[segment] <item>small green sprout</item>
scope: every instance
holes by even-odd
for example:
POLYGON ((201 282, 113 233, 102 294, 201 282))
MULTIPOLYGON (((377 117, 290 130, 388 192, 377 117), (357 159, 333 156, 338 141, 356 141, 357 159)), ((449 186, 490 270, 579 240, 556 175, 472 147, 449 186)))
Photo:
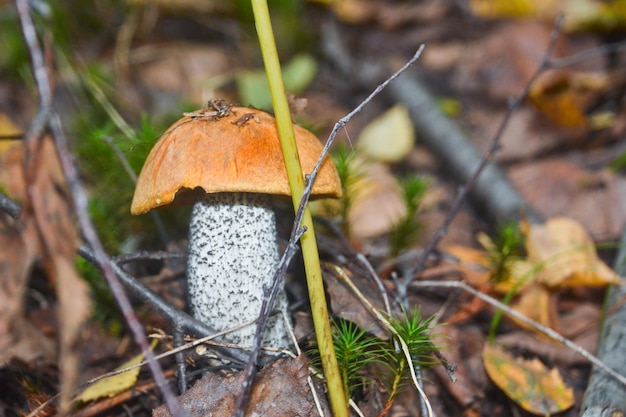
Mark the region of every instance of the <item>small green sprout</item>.
POLYGON ((417 176, 410 176, 398 181, 402 192, 402 197, 405 208, 405 214, 396 223, 393 227, 390 234, 390 251, 392 256, 395 257, 403 250, 412 245, 418 237, 422 229, 421 225, 416 217, 429 186, 429 181, 425 178, 417 176))

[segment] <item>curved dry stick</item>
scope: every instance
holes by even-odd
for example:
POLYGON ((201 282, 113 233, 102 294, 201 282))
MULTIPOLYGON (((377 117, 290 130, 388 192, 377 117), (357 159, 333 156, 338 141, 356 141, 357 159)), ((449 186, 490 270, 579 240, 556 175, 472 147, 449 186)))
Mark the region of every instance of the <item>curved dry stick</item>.
MULTIPOLYGON (((607 295, 604 320, 602 324, 599 347, 597 353, 598 358, 613 370, 626 374, 626 303, 626 287, 622 285, 609 288, 607 295)), ((581 407, 581 417, 593 417, 603 415, 616 415, 616 411, 626 415, 626 385, 617 385, 609 373, 604 369, 594 364, 581 407)), ((620 250, 614 264, 614 269, 618 275, 622 276, 626 275, 626 227, 621 238, 620 250)))
MULTIPOLYGON (((467 197, 469 192, 475 185, 493 157, 494 153, 499 149, 501 138, 513 114, 521 104, 528 96, 531 87, 537 79, 549 66, 551 56, 555 48, 563 21, 563 17, 561 15, 557 20, 553 29, 549 43, 539 66, 528 82, 520 95, 509 105, 508 109, 492 139, 490 146, 485 154, 481 158, 472 175, 465 185, 460 188, 446 216, 442 225, 436 233, 418 259, 413 272, 406 275, 403 279, 399 281, 398 290, 401 300, 407 300, 407 290, 414 278, 422 272, 429 256, 435 249, 446 234, 449 227, 467 197)), ((418 112, 410 110, 413 117, 418 116, 418 112)), ((521 209, 524 205, 518 204, 517 210, 521 209)), ((439 138, 441 141, 448 139, 444 136, 439 138)), ((495 198, 501 198, 501 196, 496 194, 495 198)))
MULTIPOLYGON (((412 283, 412 287, 443 288, 459 288, 501 310, 506 314, 526 324, 541 333, 556 341, 561 343, 607 373, 621 384, 626 387, 626 376, 622 375, 610 368, 600 359, 575 343, 561 335, 552 329, 541 324, 531 319, 511 308, 505 304, 479 291, 462 281, 419 281, 412 283)), ((624 359, 620 355, 619 359, 624 359)))

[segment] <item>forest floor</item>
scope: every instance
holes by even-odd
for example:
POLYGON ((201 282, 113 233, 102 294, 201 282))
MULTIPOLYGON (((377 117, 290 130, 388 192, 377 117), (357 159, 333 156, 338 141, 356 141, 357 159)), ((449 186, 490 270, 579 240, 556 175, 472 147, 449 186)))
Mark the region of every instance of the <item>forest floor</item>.
MULTIPOLYGON (((316 201, 315 212, 320 218, 317 233, 329 306, 333 317, 353 324, 382 341, 390 334, 345 280, 347 276, 376 309, 385 310, 383 293, 389 296, 391 315, 402 315, 401 303, 429 318, 437 354, 421 372, 424 392, 435 416, 476 416, 579 415, 593 366, 580 352, 597 353, 607 285, 616 281, 612 271, 626 219, 626 124, 623 31, 598 17, 592 24, 567 15, 556 31, 557 11, 527 11, 528 16, 506 15, 495 2, 362 0, 330 1, 270 2, 277 43, 296 121, 325 141, 335 125, 425 45, 417 62, 371 101, 340 131, 330 152, 348 150, 357 177, 342 226, 326 217, 333 209, 316 201), (429 185, 414 214, 403 197, 403 177, 425 178, 429 185), (468 196, 455 205, 477 166, 473 151, 500 167, 485 181, 472 182, 468 196), (506 305, 535 321, 529 325, 506 315, 493 330, 497 308, 491 300, 503 300, 506 305), (406 91, 426 91, 433 115, 419 118, 425 103, 406 91), (448 134, 467 141, 446 149, 448 134), (572 343, 569 347, 551 337, 547 327, 572 343), (456 366, 454 383, 440 358, 456 366), (425 259, 424 251, 435 238, 442 238, 425 259), (495 280, 521 278, 517 286, 495 280), (515 237, 503 244, 505 230, 515 237), (398 230, 409 211, 412 219, 398 230), (506 186, 506 196, 495 193, 506 186)), ((188 208, 169 208, 159 212, 164 226, 160 236, 151 217, 132 218, 129 207, 135 183, 122 165, 125 159, 137 173, 150 147, 182 113, 202 108, 212 99, 271 110, 259 48, 248 2, 113 2, 113 7, 96 1, 89 5, 67 0, 54 7, 44 3, 34 16, 55 98, 48 105, 59 118, 89 201, 89 212, 105 251, 133 276, 177 308, 186 309, 184 282, 188 208)), ((45 96, 33 72, 14 3, 0 2, 6 57, 0 57, 0 191, 22 206, 22 216, 13 218, 4 202, 0 220, 0 269, 6 277, 0 297, 0 416, 55 414, 59 405, 55 400, 36 412, 38 406, 65 389, 67 402, 89 381, 123 364, 140 351, 101 274, 74 253, 83 242, 92 243, 69 195, 74 192, 51 141, 41 140, 33 161, 23 153, 45 96)), ((251 394, 259 414, 317 415, 306 380, 308 363, 301 358, 296 363, 267 365, 257 379, 267 392, 251 394), (271 409, 278 398, 293 408, 271 409)), ((145 366, 140 374, 71 403, 76 416, 115 415, 149 416, 164 400, 151 373, 145 366)), ((388 403, 389 387, 380 364, 368 363, 351 397, 364 416, 419 416, 425 404, 407 376, 395 400, 388 403)), ((187 351, 188 385, 202 385, 214 400, 236 395, 238 386, 229 370, 216 371, 216 361, 196 349, 187 351), (206 369, 217 380, 198 382, 206 369)), ((296 257, 286 279, 295 334, 305 352, 312 347, 314 336, 300 258, 296 257)), ((149 334, 161 334, 157 354, 174 348, 172 324, 147 303, 133 301, 134 314, 149 334)), ((293 218, 287 207, 279 207, 280 244, 285 247, 293 218)), ((170 356, 159 362, 173 391, 177 391, 175 360, 170 356)), ((232 405, 214 409, 215 415, 231 415, 232 405)), ((184 397, 183 406, 201 400, 184 397)), ((321 408, 328 407, 320 387, 321 408)))

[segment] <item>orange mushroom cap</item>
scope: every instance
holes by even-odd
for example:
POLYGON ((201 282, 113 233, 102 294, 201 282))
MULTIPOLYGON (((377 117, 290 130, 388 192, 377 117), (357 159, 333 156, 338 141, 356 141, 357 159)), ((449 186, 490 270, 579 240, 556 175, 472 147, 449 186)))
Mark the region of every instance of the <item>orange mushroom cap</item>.
MULTIPOLYGON (((185 202, 202 190, 206 193, 231 192, 245 192, 278 195, 291 195, 275 120, 271 115, 259 110, 242 107, 231 107, 227 115, 217 116, 207 110, 192 113, 173 124, 163 135, 151 150, 139 175, 131 207, 131 214, 141 214, 157 207, 169 204, 175 200, 185 202)), ((311 173, 323 148, 318 138, 300 126, 294 125, 294 132, 301 165, 304 173, 311 173)), ((313 189, 311 197, 323 198, 328 197, 337 198, 341 196, 341 186, 336 169, 327 156, 319 170, 313 189)))

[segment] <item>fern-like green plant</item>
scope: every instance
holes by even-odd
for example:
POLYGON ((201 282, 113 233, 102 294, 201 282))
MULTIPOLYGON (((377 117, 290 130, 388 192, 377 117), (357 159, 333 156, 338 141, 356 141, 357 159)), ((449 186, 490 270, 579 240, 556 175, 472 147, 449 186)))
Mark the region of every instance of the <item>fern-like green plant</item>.
MULTIPOLYGON (((409 364, 404 353, 400 348, 398 336, 405 342, 412 359, 411 366, 425 368, 440 362, 433 354, 439 350, 432 341, 430 333, 432 325, 433 317, 423 318, 419 308, 412 313, 403 312, 399 317, 389 317, 388 320, 397 335, 393 335, 389 340, 382 340, 369 334, 354 323, 343 319, 338 319, 333 322, 333 341, 337 359, 345 390, 351 397, 357 389, 371 380, 366 373, 368 365, 375 363, 380 364, 387 369, 385 381, 389 395, 385 408, 380 415, 384 415, 389 409, 402 388, 409 379, 409 364)), ((309 352, 313 354, 312 364, 319 368, 319 353, 314 349, 309 352)))
POLYGON ((386 359, 385 363, 389 369, 392 378, 389 384, 389 395, 385 409, 388 410, 396 397, 400 392, 403 385, 407 380, 409 375, 409 365, 422 368, 429 367, 437 363, 433 355, 438 349, 431 339, 430 332, 434 316, 422 319, 421 308, 417 308, 412 314, 405 311, 400 317, 390 317, 389 322, 396 332, 398 336, 394 336, 389 341, 384 350, 386 359), (410 355, 413 363, 409 364, 404 353, 399 346, 398 335, 406 344, 410 355))
POLYGON ((420 208, 429 186, 429 181, 425 178, 417 176, 411 176, 398 180, 401 190, 401 194, 405 209, 405 214, 396 223, 393 227, 390 233, 390 252, 393 257, 397 256, 400 252, 410 246, 415 242, 421 231, 421 225, 417 218, 417 214, 420 208))
POLYGON ((484 234, 479 234, 478 239, 479 243, 483 246, 488 255, 490 263, 490 267, 491 281, 495 283, 506 281, 511 277, 512 269, 513 265, 522 258, 524 247, 524 237, 517 222, 507 222, 498 226, 492 238, 484 234))
POLYGON ((381 340, 367 334, 366 330, 362 330, 354 323, 343 319, 339 319, 334 322, 333 341, 339 367, 345 391, 349 396, 353 395, 354 391, 365 383, 366 379, 364 372, 367 365, 373 362, 380 361, 382 357, 381 346, 381 340))

